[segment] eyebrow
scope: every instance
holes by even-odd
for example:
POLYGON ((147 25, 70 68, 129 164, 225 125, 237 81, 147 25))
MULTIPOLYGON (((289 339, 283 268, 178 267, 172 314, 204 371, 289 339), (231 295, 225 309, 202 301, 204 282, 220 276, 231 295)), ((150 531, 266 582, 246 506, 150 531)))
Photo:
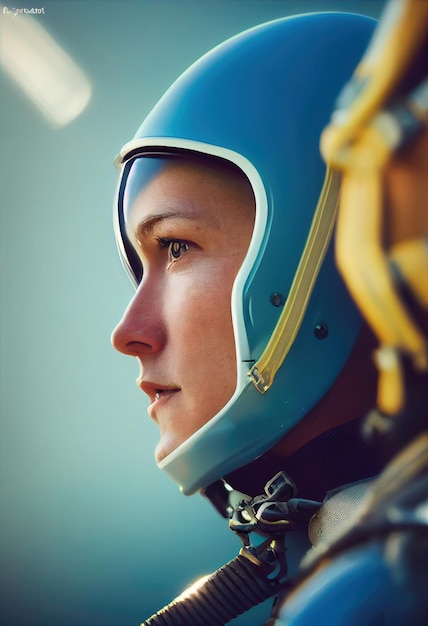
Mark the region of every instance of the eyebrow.
POLYGON ((165 220, 180 217, 187 217, 175 212, 165 212, 149 216, 141 221, 137 226, 135 232, 138 239, 150 236, 158 223, 165 220))
POLYGON ((192 222, 202 222, 200 218, 193 215, 188 215, 181 212, 167 211, 157 214, 151 215, 139 222, 135 230, 135 235, 138 240, 151 236, 156 225, 161 222, 166 220, 175 218, 192 222))

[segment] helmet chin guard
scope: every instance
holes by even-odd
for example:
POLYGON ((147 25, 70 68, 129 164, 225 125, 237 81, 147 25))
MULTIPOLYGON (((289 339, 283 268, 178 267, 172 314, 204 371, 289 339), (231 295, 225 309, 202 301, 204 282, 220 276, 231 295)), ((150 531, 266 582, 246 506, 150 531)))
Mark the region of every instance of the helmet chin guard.
MULTIPOLYGON (((123 232, 121 206, 128 164, 135 157, 174 152, 200 154, 221 158, 238 166, 248 178, 255 194, 256 212, 254 232, 246 257, 236 278, 232 293, 232 313, 237 359, 237 385, 234 394, 221 411, 158 464, 190 495, 266 452, 308 413, 334 383, 352 349, 362 321, 335 267, 331 242, 340 184, 336 174, 326 171, 319 152, 319 137, 330 116, 337 95, 361 58, 374 29, 375 21, 355 14, 315 13, 281 19, 250 29, 218 46, 195 63, 171 86, 118 157, 123 174, 119 189, 119 210, 116 216, 117 243, 124 263, 136 283, 140 281, 129 244, 123 232)), ((222 384, 222 365, 219 359, 217 386, 222 384)))

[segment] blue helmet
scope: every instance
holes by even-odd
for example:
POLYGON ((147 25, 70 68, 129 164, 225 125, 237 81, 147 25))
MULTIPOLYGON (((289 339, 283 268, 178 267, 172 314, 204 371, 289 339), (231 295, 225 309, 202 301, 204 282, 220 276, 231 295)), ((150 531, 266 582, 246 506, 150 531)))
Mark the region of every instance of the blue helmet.
MULTIPOLYGON (((237 364, 237 385, 234 394, 221 411, 158 464, 189 494, 201 489, 266 452, 307 414, 334 382, 350 354, 362 321, 335 267, 331 242, 337 207, 339 184, 338 175, 326 169, 319 152, 319 137, 330 116, 337 95, 354 70, 369 41, 375 22, 363 16, 337 13, 314 13, 285 18, 255 27, 224 42, 191 66, 168 90, 142 124, 133 140, 124 146, 117 160, 122 168, 116 216, 116 235, 123 262, 136 285, 142 278, 141 264, 125 234, 122 203, 127 176, 135 159, 162 154, 178 153, 214 156, 237 165, 251 182, 256 202, 255 226, 249 249, 234 283, 231 302, 237 364)), ((217 379, 211 384, 222 385, 221 361, 217 379)))

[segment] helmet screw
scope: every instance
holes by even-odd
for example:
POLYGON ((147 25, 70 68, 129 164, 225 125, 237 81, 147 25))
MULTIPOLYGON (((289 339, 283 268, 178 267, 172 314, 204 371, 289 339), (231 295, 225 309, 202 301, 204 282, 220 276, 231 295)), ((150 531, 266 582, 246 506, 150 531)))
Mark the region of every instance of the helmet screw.
POLYGON ((314 334, 317 339, 321 340, 327 338, 329 332, 328 327, 325 323, 322 323, 317 325, 314 329, 314 334))
POLYGON ((279 292, 275 292, 270 295, 270 301, 273 306, 278 307, 282 306, 284 304, 285 300, 284 296, 280 293, 279 292))

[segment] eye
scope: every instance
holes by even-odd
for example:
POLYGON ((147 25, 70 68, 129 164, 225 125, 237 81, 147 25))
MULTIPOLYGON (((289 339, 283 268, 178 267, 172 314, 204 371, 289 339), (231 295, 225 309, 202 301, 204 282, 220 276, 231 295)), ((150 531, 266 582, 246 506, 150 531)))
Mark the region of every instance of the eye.
POLYGON ((192 244, 180 240, 161 238, 157 239, 159 245, 161 249, 165 249, 167 253, 168 268, 173 264, 179 261, 182 257, 185 254, 189 251, 192 246, 192 244))
POLYGON ((189 249, 189 245, 186 243, 178 241, 170 241, 168 247, 168 252, 169 262, 173 262, 181 258, 182 255, 186 253, 189 249))

